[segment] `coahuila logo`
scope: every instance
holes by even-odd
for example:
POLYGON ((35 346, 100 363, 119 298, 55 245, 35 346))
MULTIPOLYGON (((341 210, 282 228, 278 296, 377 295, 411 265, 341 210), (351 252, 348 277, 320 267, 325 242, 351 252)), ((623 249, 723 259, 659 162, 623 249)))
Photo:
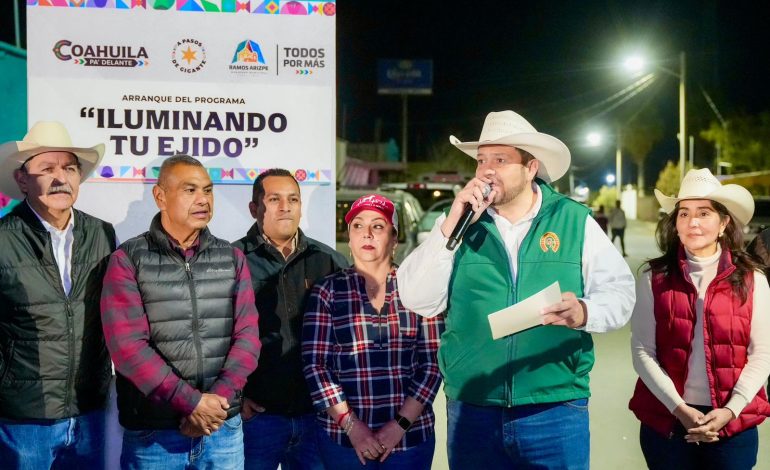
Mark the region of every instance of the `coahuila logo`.
POLYGON ((295 74, 300 75, 312 75, 316 70, 325 68, 325 56, 326 52, 324 48, 288 47, 281 47, 282 55, 282 66, 285 68, 291 68, 295 69, 295 74))
POLYGON ((194 73, 200 71, 206 63, 206 54, 205 49, 202 43, 195 39, 186 38, 176 42, 172 52, 172 64, 180 71, 186 73, 194 73))
POLYGON ((267 73, 269 69, 261 49, 257 42, 247 39, 238 44, 229 67, 230 71, 236 73, 267 73))
POLYGON ((116 67, 141 67, 149 65, 148 55, 144 47, 139 47, 138 50, 132 46, 102 45, 86 45, 74 44, 68 40, 61 40, 56 42, 53 48, 53 52, 57 58, 63 61, 73 61, 75 64, 87 66, 116 67))

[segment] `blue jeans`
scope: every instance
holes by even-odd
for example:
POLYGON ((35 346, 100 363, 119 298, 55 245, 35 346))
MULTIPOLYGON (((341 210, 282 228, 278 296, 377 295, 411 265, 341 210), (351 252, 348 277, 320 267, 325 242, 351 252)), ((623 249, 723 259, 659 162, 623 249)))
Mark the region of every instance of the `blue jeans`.
POLYGON ((686 431, 679 425, 671 438, 659 434, 645 425, 641 425, 640 436, 640 443, 648 468, 652 470, 707 470, 711 469, 750 470, 756 465, 758 450, 758 432, 756 427, 750 428, 738 434, 728 438, 721 438, 717 443, 702 443, 698 445, 687 443, 684 438, 686 431))
POLYGON ((245 468, 249 470, 276 470, 280 464, 282 470, 323 470, 323 465, 320 458, 317 442, 317 432, 319 427, 314 413, 296 417, 288 417, 279 415, 263 413, 257 413, 254 417, 243 421, 245 468))
POLYGON ((449 466, 454 470, 486 470, 520 468, 575 469, 589 469, 590 444, 588 410, 588 399, 581 399, 565 402, 518 406, 511 408, 488 406, 477 406, 447 398, 448 435, 447 442, 449 466))
POLYGON ((104 452, 105 426, 105 412, 100 410, 75 417, 56 420, 34 421, 19 421, 0 418, 0 466, 5 469, 31 470, 55 468, 60 469, 101 469, 105 468, 104 452))
POLYGON ((382 463, 376 460, 366 460, 366 467, 362 466, 353 448, 339 445, 319 426, 318 433, 318 444, 323 462, 328 469, 341 470, 359 470, 363 469, 370 470, 430 470, 435 448, 435 435, 431 435, 429 439, 418 445, 403 451, 394 452, 382 463))
POLYGON ((240 414, 226 420, 220 429, 211 435, 198 438, 190 438, 183 435, 176 430, 124 430, 121 469, 162 470, 192 469, 243 470, 244 461, 242 424, 240 414))

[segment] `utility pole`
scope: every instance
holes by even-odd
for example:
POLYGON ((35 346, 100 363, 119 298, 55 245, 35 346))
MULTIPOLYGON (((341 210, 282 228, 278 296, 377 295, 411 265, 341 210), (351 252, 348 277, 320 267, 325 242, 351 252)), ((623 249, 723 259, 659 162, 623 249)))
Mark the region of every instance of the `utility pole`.
POLYGON ((17 48, 21 48, 21 38, 20 23, 19 0, 13 0, 14 8, 14 15, 15 37, 15 44, 17 48))
POLYGON ((621 128, 618 124, 616 132, 616 200, 621 200, 622 184, 622 149, 621 128))
POLYGON ((405 93, 401 95, 402 99, 402 150, 402 162, 406 168, 408 157, 408 152, 407 154, 408 144, 408 95, 405 93))
POLYGON ((686 112, 686 58, 685 53, 683 50, 680 54, 680 72, 679 76, 680 80, 679 87, 679 112, 680 130, 679 134, 680 154, 679 164, 680 166, 680 181, 684 179, 685 171, 685 167, 687 152, 686 112))

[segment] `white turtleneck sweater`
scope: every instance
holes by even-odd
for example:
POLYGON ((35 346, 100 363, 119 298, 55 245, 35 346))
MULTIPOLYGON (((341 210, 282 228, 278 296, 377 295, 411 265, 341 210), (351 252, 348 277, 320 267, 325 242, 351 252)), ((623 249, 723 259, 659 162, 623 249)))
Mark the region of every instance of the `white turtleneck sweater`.
MULTIPOLYGON (((691 280, 699 293, 696 303, 696 322, 683 397, 679 395, 672 380, 661 368, 657 360, 655 335, 656 325, 650 271, 644 272, 638 279, 636 289, 636 302, 631 321, 632 340, 631 344, 634 369, 648 388, 671 412, 682 403, 697 405, 712 406, 706 370, 703 329, 703 303, 707 287, 716 275, 721 248, 713 256, 697 257, 686 251, 691 280)), ((737 417, 764 384, 770 374, 770 292, 766 277, 761 273, 755 272, 752 316, 748 360, 734 388, 726 407, 737 417)))

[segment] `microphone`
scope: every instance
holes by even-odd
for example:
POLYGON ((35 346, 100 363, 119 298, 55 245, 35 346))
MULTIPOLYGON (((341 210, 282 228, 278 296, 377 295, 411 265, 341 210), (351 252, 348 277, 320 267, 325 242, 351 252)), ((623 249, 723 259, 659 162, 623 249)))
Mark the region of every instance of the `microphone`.
MULTIPOLYGON (((470 203, 466 203, 465 210, 448 240, 446 247, 449 250, 454 250, 464 235, 470 225, 474 215, 474 211, 470 203)), ((491 193, 491 186, 486 183, 482 190, 482 195, 484 199, 491 193)))

